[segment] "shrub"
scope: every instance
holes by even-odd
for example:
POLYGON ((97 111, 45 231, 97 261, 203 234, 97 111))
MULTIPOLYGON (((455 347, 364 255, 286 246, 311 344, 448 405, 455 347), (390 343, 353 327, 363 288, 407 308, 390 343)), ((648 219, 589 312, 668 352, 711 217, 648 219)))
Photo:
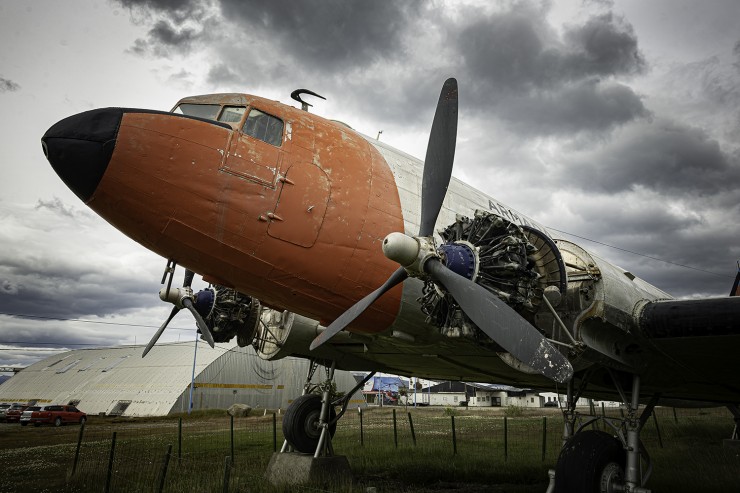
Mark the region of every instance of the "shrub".
POLYGON ((507 417, 520 417, 522 416, 524 412, 523 407, 515 405, 509 405, 511 406, 507 406, 504 412, 507 417))

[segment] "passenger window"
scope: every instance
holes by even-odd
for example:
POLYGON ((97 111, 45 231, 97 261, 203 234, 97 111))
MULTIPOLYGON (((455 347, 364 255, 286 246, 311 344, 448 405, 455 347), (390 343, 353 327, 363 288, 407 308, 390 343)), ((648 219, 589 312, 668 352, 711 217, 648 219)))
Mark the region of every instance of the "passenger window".
POLYGON ((220 109, 220 105, 216 104, 196 104, 182 103, 173 111, 176 113, 185 114, 184 115, 213 120, 215 121, 220 109))
POLYGON ((239 123, 246 110, 246 107, 232 106, 225 106, 218 120, 222 122, 229 123, 239 123))
POLYGON ((284 125, 282 120, 262 112, 256 109, 251 109, 248 116, 243 129, 244 133, 277 147, 281 146, 282 142, 283 129, 284 125))

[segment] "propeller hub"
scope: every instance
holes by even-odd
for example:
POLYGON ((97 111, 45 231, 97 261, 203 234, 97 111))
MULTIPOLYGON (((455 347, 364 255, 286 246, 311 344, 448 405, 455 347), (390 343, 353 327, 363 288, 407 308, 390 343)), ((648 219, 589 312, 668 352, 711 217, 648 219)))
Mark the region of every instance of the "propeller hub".
POLYGON ((169 288, 171 289, 163 288, 159 291, 159 296, 161 300, 172 304, 182 309, 183 307, 182 301, 187 298, 194 299, 193 293, 191 288, 187 287, 179 287, 175 288, 171 287, 169 288))
POLYGON ((383 241, 382 249, 386 257, 400 264, 411 276, 416 277, 424 275, 423 267, 425 262, 432 257, 439 258, 432 238, 424 237, 411 237, 402 233, 395 232, 389 234, 383 241))
POLYGON ((387 235, 383 242, 382 247, 383 253, 387 258, 396 262, 405 267, 411 265, 416 259, 419 253, 420 247, 419 243, 416 239, 399 232, 395 232, 387 235))

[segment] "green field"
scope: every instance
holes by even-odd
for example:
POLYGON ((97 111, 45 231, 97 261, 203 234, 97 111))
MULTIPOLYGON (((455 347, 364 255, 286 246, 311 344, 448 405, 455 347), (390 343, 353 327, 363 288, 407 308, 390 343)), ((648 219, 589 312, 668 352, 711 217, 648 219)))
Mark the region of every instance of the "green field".
MULTIPOLYGON (((76 466, 74 466, 80 426, 32 428, 0 423, 0 492, 29 491, 107 491, 160 491, 172 492, 215 491, 234 491, 265 492, 282 491, 265 483, 262 477, 274 447, 282 444, 280 417, 260 411, 254 416, 232 420, 222 410, 170 418, 128 420, 92 417, 85 428, 76 466), (168 461, 164 483, 161 475, 168 461), (172 451, 167 461, 168 446, 172 451)), ((339 491, 364 492, 371 486, 382 492, 450 491, 544 493, 547 486, 547 470, 554 467, 561 443, 562 417, 556 409, 538 409, 506 414, 504 409, 395 408, 395 429, 393 408, 371 408, 363 412, 361 429, 359 411, 351 410, 340 420, 333 443, 336 453, 347 456, 356 479, 352 485, 319 485, 283 491, 339 491), (409 412, 413 422, 414 436, 411 431, 409 412)), ((647 486, 655 492, 721 492, 740 491, 740 448, 723 447, 722 440, 729 437, 734 426, 729 412, 724 409, 675 411, 671 408, 657 408, 656 419, 651 419, 641 435, 654 461, 655 470, 647 486)))

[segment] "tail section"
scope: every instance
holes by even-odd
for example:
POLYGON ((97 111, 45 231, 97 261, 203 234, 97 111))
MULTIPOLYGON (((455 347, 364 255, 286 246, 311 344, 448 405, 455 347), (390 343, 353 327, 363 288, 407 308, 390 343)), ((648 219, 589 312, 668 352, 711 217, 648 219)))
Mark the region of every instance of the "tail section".
POLYGON ((730 296, 740 296, 740 262, 738 262, 738 271, 732 288, 730 294, 730 296))

